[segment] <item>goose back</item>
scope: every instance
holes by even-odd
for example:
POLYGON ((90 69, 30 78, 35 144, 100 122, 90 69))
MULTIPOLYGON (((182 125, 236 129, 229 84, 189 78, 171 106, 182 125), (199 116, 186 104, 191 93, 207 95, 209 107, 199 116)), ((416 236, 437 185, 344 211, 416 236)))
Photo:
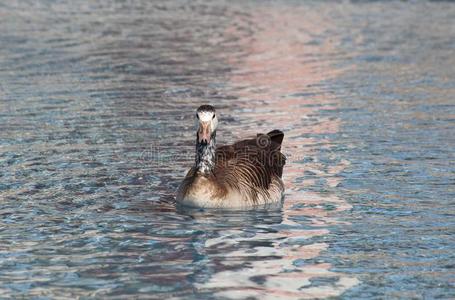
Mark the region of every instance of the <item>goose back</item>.
POLYGON ((240 141, 232 145, 218 147, 216 151, 216 162, 213 174, 217 182, 222 186, 236 190, 247 197, 253 204, 257 204, 262 199, 270 199, 270 195, 271 185, 274 185, 272 190, 279 189, 283 189, 281 179, 284 163, 285 165, 285 157, 281 152, 281 145, 284 135, 281 131, 275 130, 265 134, 259 134, 254 138, 240 141))

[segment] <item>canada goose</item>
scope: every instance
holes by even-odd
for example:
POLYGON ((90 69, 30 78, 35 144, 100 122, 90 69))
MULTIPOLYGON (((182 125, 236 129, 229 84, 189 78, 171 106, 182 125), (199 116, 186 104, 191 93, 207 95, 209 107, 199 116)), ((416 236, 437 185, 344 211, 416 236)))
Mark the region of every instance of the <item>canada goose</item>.
POLYGON ((237 208, 254 206, 281 201, 284 191, 284 185, 281 178, 285 159, 284 155, 280 152, 284 133, 278 130, 274 130, 266 134, 259 134, 254 138, 239 141, 231 145, 216 147, 216 131, 218 123, 218 117, 213 106, 203 105, 197 109, 196 115, 198 126, 196 137, 196 153, 195 164, 188 172, 178 190, 176 198, 177 202, 186 206, 213 208, 237 208))

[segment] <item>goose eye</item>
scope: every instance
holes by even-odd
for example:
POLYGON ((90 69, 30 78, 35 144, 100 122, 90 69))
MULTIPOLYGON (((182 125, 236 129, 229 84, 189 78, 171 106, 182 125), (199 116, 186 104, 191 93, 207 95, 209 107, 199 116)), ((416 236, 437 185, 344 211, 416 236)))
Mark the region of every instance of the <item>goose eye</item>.
POLYGON ((216 118, 215 117, 215 114, 213 114, 212 119, 216 118))
POLYGON ((199 115, 197 113, 196 115, 197 119, 199 119, 199 115))

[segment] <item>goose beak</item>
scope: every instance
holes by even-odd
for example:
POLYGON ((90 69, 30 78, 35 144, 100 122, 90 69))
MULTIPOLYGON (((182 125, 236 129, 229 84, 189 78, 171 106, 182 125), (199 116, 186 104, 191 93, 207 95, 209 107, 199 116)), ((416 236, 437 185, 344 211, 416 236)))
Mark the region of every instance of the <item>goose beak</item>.
POLYGON ((210 122, 200 122, 199 125, 198 135, 198 139, 199 143, 203 143, 208 144, 210 141, 211 137, 210 122))

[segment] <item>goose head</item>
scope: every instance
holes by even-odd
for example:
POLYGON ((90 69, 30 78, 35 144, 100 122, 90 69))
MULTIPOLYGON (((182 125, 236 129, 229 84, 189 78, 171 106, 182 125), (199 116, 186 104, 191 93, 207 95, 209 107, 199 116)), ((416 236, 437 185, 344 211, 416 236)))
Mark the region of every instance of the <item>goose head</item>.
POLYGON ((214 107, 210 105, 203 105, 198 108, 196 112, 197 124, 197 140, 199 144, 209 144, 215 135, 218 122, 218 118, 214 107))

